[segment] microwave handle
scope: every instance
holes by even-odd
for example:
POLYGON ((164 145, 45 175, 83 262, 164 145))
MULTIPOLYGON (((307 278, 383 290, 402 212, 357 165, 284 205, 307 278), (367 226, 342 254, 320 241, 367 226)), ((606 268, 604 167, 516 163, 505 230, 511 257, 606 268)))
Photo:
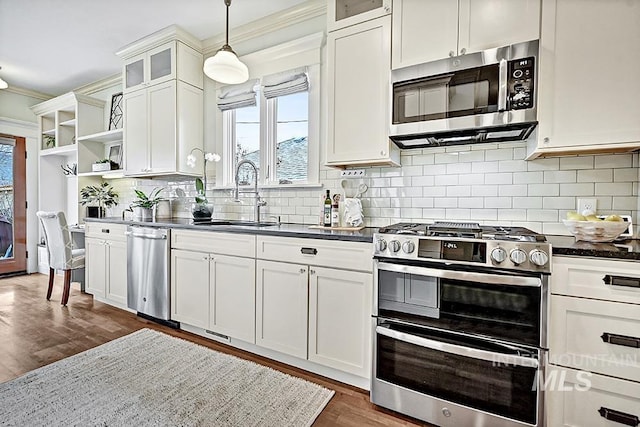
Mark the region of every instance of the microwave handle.
POLYGON ((397 340, 422 347, 470 358, 483 360, 495 363, 512 365, 535 368, 539 368, 539 363, 537 359, 533 358, 494 352, 471 348, 430 339, 417 336, 394 330, 384 326, 376 326, 376 333, 397 340))
POLYGON ((505 59, 501 59, 499 63, 499 82, 498 105, 498 111, 502 112, 506 111, 507 107, 507 100, 508 78, 508 63, 505 59))

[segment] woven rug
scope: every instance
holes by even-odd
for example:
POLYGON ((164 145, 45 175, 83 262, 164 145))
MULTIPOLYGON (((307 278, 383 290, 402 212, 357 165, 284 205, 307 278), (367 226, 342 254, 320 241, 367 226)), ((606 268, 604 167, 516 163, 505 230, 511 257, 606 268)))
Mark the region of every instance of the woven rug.
POLYGON ((251 362, 148 329, 143 329, 95 348, 32 371, 18 378, 0 385, 0 426, 55 426, 60 425, 111 426, 310 426, 332 397, 334 392, 312 383, 251 362))

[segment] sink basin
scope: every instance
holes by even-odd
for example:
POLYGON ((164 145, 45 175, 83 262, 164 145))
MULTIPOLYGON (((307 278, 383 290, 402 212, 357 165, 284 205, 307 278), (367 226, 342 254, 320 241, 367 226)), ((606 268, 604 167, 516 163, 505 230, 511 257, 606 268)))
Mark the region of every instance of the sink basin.
POLYGON ((275 226, 279 224, 271 222, 258 222, 243 220, 221 220, 213 219, 208 221, 194 221, 193 225, 205 225, 212 226, 219 225, 242 226, 258 227, 271 226, 275 226))

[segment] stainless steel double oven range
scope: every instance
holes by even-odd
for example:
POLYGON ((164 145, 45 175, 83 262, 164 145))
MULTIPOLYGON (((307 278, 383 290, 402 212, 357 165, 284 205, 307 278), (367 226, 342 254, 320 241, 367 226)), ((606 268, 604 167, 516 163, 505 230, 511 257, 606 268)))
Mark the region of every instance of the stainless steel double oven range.
POLYGON ((546 326, 551 247, 543 236, 524 228, 484 226, 471 223, 435 223, 431 225, 401 223, 380 229, 374 236, 374 352, 371 393, 373 403, 440 426, 472 427, 543 426, 543 392, 538 382, 543 379, 547 347, 546 326))

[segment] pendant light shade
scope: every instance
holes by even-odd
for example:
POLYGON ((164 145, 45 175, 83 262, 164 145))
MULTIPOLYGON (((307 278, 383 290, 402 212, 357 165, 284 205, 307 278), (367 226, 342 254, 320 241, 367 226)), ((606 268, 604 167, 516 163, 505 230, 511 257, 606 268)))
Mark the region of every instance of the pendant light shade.
POLYGON ((247 66, 241 62, 235 53, 228 44, 229 38, 229 7, 232 0, 224 0, 226 7, 226 40, 224 45, 218 50, 214 56, 206 59, 203 68, 204 73, 210 78, 224 84, 237 84, 242 83, 248 80, 249 74, 247 66))

